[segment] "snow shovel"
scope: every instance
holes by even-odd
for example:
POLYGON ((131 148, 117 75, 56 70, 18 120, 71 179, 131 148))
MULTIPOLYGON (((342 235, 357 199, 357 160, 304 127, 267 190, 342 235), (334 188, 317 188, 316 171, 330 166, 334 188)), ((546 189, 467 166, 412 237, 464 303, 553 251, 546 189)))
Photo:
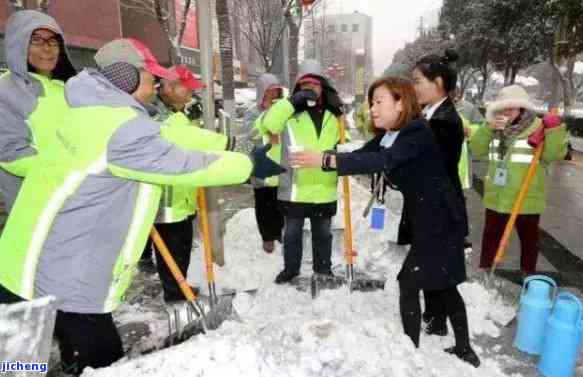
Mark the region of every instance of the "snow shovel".
POLYGON ((166 310, 168 317, 168 335, 164 343, 164 348, 179 343, 197 334, 206 332, 207 314, 205 314, 205 308, 187 283, 185 278, 176 263, 171 253, 155 227, 152 227, 150 235, 156 247, 155 248, 161 255, 164 261, 174 277, 186 299, 186 302, 178 302, 166 305, 166 310))
MULTIPOLYGON (((545 142, 541 142, 536 148, 520 190, 514 203, 509 220, 508 220, 497 250, 492 267, 486 279, 486 288, 489 288, 494 278, 494 273, 498 265, 502 260, 507 250, 512 230, 513 230, 517 217, 521 209, 529 189, 530 184, 536 173, 536 170, 540 160, 545 142)), ((515 315, 504 327, 511 327, 516 322, 517 316, 515 315)))
POLYGON ((218 296, 216 292, 212 252, 212 244, 208 214, 206 194, 203 188, 197 189, 197 201, 199 212, 201 238, 203 242, 207 281, 209 293, 209 300, 210 311, 207 315, 207 319, 206 324, 209 329, 215 329, 219 327, 221 323, 228 319, 232 319, 239 320, 239 319, 233 307, 232 302, 234 295, 234 291, 218 296))
MULTIPOLYGON (((346 277, 328 275, 315 273, 312 275, 310 283, 312 298, 316 298, 318 296, 320 289, 334 289, 345 285, 351 293, 353 290, 368 291, 384 289, 385 281, 378 279, 368 279, 365 277, 356 277, 354 270, 354 259, 357 254, 353 249, 352 236, 351 207, 351 194, 349 176, 342 177, 343 189, 344 210, 343 212, 345 232, 344 233, 344 253, 346 264, 346 277)), ((344 115, 342 115, 339 124, 340 144, 346 143, 346 120, 344 115)))
POLYGON ((532 181, 535 175, 543 150, 544 143, 540 143, 535 150, 535 152, 528 169, 520 190, 514 203, 512 208, 510 217, 505 227, 504 232, 498 246, 491 270, 486 281, 487 288, 493 277, 497 266, 503 259, 509 244, 511 233, 514 227, 518 215, 522 207, 532 181))

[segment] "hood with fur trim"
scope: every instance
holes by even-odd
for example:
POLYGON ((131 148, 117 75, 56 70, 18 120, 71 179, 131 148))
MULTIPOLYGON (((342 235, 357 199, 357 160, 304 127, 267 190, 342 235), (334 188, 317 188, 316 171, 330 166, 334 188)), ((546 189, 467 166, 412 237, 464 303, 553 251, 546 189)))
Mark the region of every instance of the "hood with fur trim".
POLYGON ((498 95, 496 99, 487 106, 486 115, 486 119, 488 122, 494 119, 496 115, 496 113, 507 108, 521 108, 533 112, 537 111, 534 104, 525 89, 518 85, 512 85, 503 88, 498 95))

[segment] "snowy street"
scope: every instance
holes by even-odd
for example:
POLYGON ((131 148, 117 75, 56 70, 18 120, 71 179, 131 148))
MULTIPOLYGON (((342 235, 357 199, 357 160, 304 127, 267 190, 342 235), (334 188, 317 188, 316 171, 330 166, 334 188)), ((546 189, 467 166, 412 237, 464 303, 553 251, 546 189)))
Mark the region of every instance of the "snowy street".
MULTIPOLYGON (((440 350, 453 344, 453 334, 443 338, 432 336, 422 336, 420 349, 416 350, 409 339, 403 334, 398 311, 398 290, 395 278, 405 254, 399 247, 389 247, 383 234, 368 229, 367 221, 360 216, 368 197, 367 190, 353 182, 353 214, 356 246, 358 253, 356 270, 374 276, 383 276, 388 280, 384 291, 348 294, 344 289, 325 291, 314 301, 308 292, 301 292, 290 286, 276 286, 272 280, 283 264, 279 247, 272 256, 262 252, 252 207, 240 210, 228 221, 226 234, 227 266, 217 270, 217 286, 239 289, 260 288, 255 297, 245 294, 237 294, 234 304, 242 322, 226 321, 218 330, 194 337, 182 344, 153 354, 130 360, 124 359, 109 368, 98 370, 86 370, 83 376, 226 376, 439 376, 536 376, 534 361, 511 347, 514 329, 502 327, 515 315, 514 297, 517 293, 517 287, 498 277, 495 289, 486 290, 470 263, 469 268, 470 281, 459 287, 466 302, 470 327, 475 348, 482 360, 481 368, 477 369, 440 350)), ((161 338, 167 334, 159 297, 135 298, 145 304, 125 305, 116 318, 120 324, 146 322, 149 335, 140 341, 147 345, 148 339, 161 338)), ((192 262, 189 274, 190 284, 205 287, 200 263, 192 262)), ((343 273, 341 251, 336 249, 334 259, 336 275, 343 273)), ((305 253, 303 276, 311 275, 309 253, 305 253)), ((245 194, 243 188, 235 190, 239 201, 245 194)), ((155 277, 146 279, 148 285, 157 285, 155 277)), ((195 249, 194 255, 200 257, 200 250, 195 249)), ((134 285, 134 290, 144 289, 134 285)))

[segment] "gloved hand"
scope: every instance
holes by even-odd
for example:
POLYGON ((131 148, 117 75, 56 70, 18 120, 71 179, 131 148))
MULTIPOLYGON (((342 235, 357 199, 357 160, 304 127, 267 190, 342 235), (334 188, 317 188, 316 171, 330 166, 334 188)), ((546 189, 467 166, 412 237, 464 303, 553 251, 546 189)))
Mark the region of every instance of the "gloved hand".
POLYGON ((545 128, 548 129, 554 128, 560 126, 561 122, 561 119, 559 115, 551 113, 547 113, 543 118, 542 122, 545 128))
POLYGON ((344 112, 344 105, 339 95, 335 90, 330 88, 331 89, 325 89, 326 108, 336 116, 341 116, 344 112))
POLYGON ((267 152, 271 149, 271 144, 266 144, 265 146, 254 148, 250 155, 249 155, 253 162, 254 167, 251 176, 261 179, 281 174, 285 172, 286 170, 267 156, 267 152))
POLYGON ((306 90, 300 90, 294 93, 289 99, 297 113, 298 112, 305 111, 308 107, 308 101, 313 101, 315 102, 319 99, 314 91, 305 89, 306 90))
POLYGON ((542 122, 542 126, 533 132, 528 138, 528 143, 531 147, 535 148, 539 146, 544 141, 545 135, 545 130, 554 128, 560 126, 561 122, 561 118, 556 114, 548 113, 543 118, 542 122))

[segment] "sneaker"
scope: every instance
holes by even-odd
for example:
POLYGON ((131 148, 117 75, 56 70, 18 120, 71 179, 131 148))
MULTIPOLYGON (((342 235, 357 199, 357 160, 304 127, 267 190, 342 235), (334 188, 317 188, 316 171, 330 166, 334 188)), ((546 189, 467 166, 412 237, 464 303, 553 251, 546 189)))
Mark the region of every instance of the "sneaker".
POLYGON ((263 249, 266 253, 271 254, 274 250, 275 245, 275 241, 264 241, 262 245, 263 249))
POLYGON ((470 364, 476 368, 478 368, 480 364, 480 360, 476 354, 471 347, 467 347, 460 349, 454 346, 455 347, 450 347, 443 350, 448 353, 452 354, 456 356, 460 359, 470 364))
MULTIPOLYGON (((446 336, 447 336, 448 332, 447 324, 445 323, 441 324, 437 324, 436 317, 431 317, 426 323, 427 323, 427 325, 424 330, 427 335, 446 336)), ((425 322, 425 317, 424 320, 425 322)))
POLYGON ((143 259, 138 262, 138 266, 139 270, 147 274, 153 274, 157 273, 157 269, 154 263, 151 259, 143 259))
POLYGON ((288 283, 300 274, 297 272, 291 272, 284 269, 276 276, 275 281, 276 284, 281 284, 288 283))

